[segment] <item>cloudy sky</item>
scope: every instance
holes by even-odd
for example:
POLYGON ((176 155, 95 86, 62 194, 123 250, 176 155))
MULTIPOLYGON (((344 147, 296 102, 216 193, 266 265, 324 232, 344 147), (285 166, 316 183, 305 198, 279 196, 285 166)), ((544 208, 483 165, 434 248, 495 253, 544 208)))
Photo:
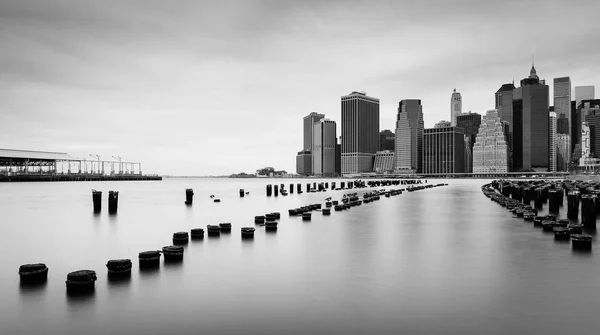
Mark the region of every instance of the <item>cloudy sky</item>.
POLYGON ((212 175, 254 170, 268 165, 295 173, 295 153, 302 148, 302 117, 315 110, 340 123, 340 97, 356 89, 380 99, 381 129, 393 129, 399 99, 422 98, 426 128, 450 116, 450 97, 453 87, 463 94, 463 111, 483 112, 494 107, 494 93, 502 84, 528 76, 533 54, 538 75, 551 83, 553 77, 570 76, 574 85, 600 85, 600 31, 597 18, 600 1, 375 1, 284 1, 174 1, 0 0, 0 148, 59 151, 83 158, 95 153, 108 160, 112 155, 143 162, 144 172, 179 175, 212 175))

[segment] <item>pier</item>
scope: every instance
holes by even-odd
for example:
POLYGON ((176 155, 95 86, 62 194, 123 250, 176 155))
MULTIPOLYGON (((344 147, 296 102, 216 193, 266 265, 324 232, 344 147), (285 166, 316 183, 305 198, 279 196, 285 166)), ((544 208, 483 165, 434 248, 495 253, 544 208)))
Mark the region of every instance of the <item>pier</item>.
POLYGON ((141 169, 141 162, 125 162, 119 157, 114 157, 114 161, 101 160, 99 155, 90 155, 94 160, 75 158, 65 153, 6 149, 0 149, 0 182, 45 182, 56 181, 60 182, 71 181, 128 181, 151 180, 163 180, 160 175, 143 175, 141 169))

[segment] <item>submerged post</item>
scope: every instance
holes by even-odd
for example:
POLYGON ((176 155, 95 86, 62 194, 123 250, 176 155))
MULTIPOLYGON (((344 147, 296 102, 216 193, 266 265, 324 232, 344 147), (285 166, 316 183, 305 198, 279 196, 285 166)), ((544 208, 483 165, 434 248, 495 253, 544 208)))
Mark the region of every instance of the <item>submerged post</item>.
POLYGON ((278 196, 279 192, 279 185, 274 185, 274 195, 277 196, 278 196))
POLYGON ((102 192, 100 191, 92 190, 93 208, 94 213, 98 213, 101 212, 101 202, 102 192))
POLYGON ((596 225, 596 215, 595 204, 597 196, 593 194, 586 194, 581 196, 581 208, 582 222, 583 226, 587 229, 595 229, 596 225))
POLYGON ((290 183, 290 193, 293 194, 294 192, 294 184, 292 183, 290 183))
POLYGON ((186 189, 186 199, 185 204, 187 205, 191 205, 193 202, 193 196, 194 194, 193 189, 186 189))
POLYGON ((272 186, 273 185, 270 184, 266 185, 266 192, 267 196, 271 196, 272 194, 272 186))
POLYGON ((114 214, 117 212, 118 204, 118 196, 119 192, 118 191, 114 191, 110 190, 108 196, 108 210, 109 214, 114 214))
POLYGON ((244 189, 240 189, 239 192, 240 197, 244 197, 244 189))
POLYGON ((578 216, 580 197, 580 192, 578 191, 569 191, 567 195, 568 208, 567 217, 576 219, 578 216))

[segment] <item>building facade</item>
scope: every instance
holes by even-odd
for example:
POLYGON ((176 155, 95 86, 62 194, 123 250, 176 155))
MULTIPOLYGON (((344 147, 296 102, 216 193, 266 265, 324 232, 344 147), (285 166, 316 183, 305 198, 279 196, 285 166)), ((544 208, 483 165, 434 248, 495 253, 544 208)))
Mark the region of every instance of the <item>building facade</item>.
POLYGON ((549 137, 548 141, 549 149, 549 166, 548 170, 551 172, 557 172, 557 114, 554 112, 549 112, 549 137))
POLYGON ((497 110, 488 110, 483 118, 475 142, 473 150, 473 173, 497 173, 508 172, 508 146, 506 142, 505 129, 504 122, 499 118, 497 110))
POLYGON ((495 108, 498 112, 498 115, 503 122, 508 126, 508 132, 505 133, 507 142, 509 149, 509 170, 512 171, 513 169, 512 155, 513 141, 513 92, 515 88, 514 83, 508 84, 503 84, 500 88, 495 94, 495 108))
POLYGON ((548 134, 549 88, 537 75, 533 65, 529 77, 521 80, 521 86, 513 91, 513 165, 514 171, 547 171, 549 165, 548 156, 548 134))
POLYGON ((398 110, 396 126, 395 161, 395 171, 398 173, 410 173, 421 172, 422 160, 422 145, 424 125, 421 100, 416 99, 400 100, 398 110))
POLYGON ((328 177, 335 176, 335 162, 336 158, 335 153, 337 141, 336 132, 336 123, 328 119, 321 119, 313 125, 313 146, 314 150, 312 153, 312 165, 313 175, 320 176, 326 176, 328 177))
POLYGON ((355 91, 341 98, 342 141, 341 162, 342 175, 353 174, 364 172, 371 172, 373 168, 374 156, 379 149, 379 99, 367 96, 365 92, 357 92, 355 91))
POLYGON ((389 150, 383 150, 382 151, 378 151, 375 155, 373 172, 380 173, 393 172, 394 168, 394 152, 389 150))
MULTIPOLYGON (((569 77, 554 78, 554 110, 557 119, 561 120, 561 127, 558 127, 557 131, 562 134, 568 134, 571 138, 571 122, 572 124, 571 116, 571 82, 569 77)), ((570 160, 571 155, 569 151, 567 154, 567 159, 570 160)))
POLYGON ((462 98, 461 94, 454 89, 451 98, 451 126, 456 126, 457 118, 457 116, 462 114, 462 98))
POLYGON ((296 158, 296 173, 300 175, 307 176, 312 175, 312 155, 310 150, 303 150, 299 152, 298 151, 296 158))
POLYGON ((423 164, 422 173, 465 173, 465 138, 463 128, 453 127, 441 127, 439 128, 424 129, 423 138, 423 164))
POLYGON ((469 113, 467 114, 463 114, 457 117, 457 126, 463 129, 465 134, 466 151, 465 154, 465 172, 469 173, 473 171, 473 163, 472 158, 473 152, 473 148, 478 131, 481 124, 481 115, 477 113, 469 113))
POLYGON ((569 171, 569 161, 567 158, 567 153, 571 147, 571 143, 569 135, 565 134, 557 134, 556 139, 556 147, 557 165, 556 167, 557 171, 569 171))
POLYGON ((395 147, 395 133, 390 130, 387 129, 380 132, 380 144, 379 149, 380 151, 387 150, 394 151, 395 147))
POLYGON ((584 100, 591 100, 595 99, 595 86, 576 86, 575 89, 575 107, 577 108, 583 99, 584 100))

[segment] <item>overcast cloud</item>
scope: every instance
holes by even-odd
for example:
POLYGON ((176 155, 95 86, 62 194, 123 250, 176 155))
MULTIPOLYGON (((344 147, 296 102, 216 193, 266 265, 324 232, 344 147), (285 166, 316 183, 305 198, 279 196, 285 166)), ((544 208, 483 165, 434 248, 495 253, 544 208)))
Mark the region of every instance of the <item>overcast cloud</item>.
POLYGON ((528 76, 533 54, 538 75, 551 84, 553 77, 571 76, 573 85, 600 85, 600 31, 597 24, 600 1, 314 1, 118 1, 0 0, 0 148, 10 148, 66 152, 81 158, 98 153, 104 160, 117 155, 127 160, 142 161, 144 172, 179 175, 212 175, 254 170, 267 165, 295 173, 295 153, 302 148, 302 117, 315 110, 340 123, 340 96, 359 89, 381 100, 381 129, 394 129, 398 101, 410 98, 422 99, 426 128, 450 116, 450 96, 454 87, 463 94, 463 111, 483 112, 494 107, 494 92, 503 84, 528 76))

